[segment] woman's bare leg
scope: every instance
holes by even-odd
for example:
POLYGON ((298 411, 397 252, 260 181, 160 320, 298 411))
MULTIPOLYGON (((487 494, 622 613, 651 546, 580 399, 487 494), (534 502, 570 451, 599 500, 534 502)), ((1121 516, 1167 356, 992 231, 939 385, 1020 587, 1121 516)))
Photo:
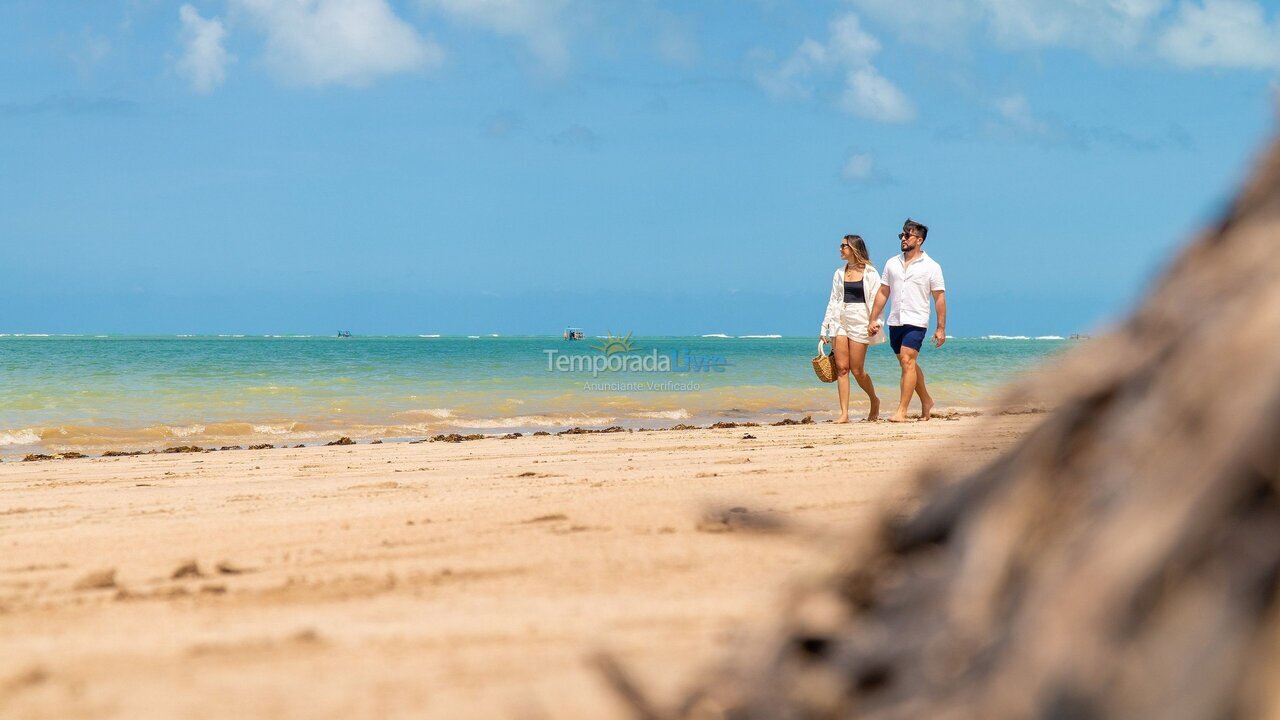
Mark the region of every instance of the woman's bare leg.
POLYGON ((834 356, 840 407, 840 416, 833 422, 838 423, 849 423, 848 411, 850 388, 849 384, 850 348, 851 342, 847 336, 837 336, 832 339, 834 350, 834 356))
POLYGON ((850 347, 849 362, 850 372, 861 389, 867 394, 870 404, 870 410, 867 417, 868 422, 878 420, 880 402, 871 378, 864 367, 868 345, 849 340, 850 347))

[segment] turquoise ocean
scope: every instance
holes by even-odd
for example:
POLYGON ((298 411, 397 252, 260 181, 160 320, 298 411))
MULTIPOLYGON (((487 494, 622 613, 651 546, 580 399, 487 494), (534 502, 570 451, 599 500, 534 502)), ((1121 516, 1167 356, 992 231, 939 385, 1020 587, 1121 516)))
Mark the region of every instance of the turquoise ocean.
MULTIPOLYGON (((0 335, 0 459, 38 452, 144 450, 180 445, 320 444, 344 435, 360 441, 417 439, 440 433, 554 432, 573 427, 664 427, 729 420, 773 421, 785 417, 833 418, 838 407, 835 386, 817 382, 809 361, 816 353, 816 338, 766 336, 632 337, 625 341, 590 336, 577 342, 555 337, 445 337, 193 336, 161 337, 0 335)), ((1059 338, 951 338, 940 350, 926 346, 921 359, 940 410, 982 408, 1002 385, 1078 342, 1059 338)), ((895 401, 898 376, 896 361, 886 344, 869 349, 867 366, 886 405, 895 401)), ((854 384, 851 414, 866 413, 866 400, 854 384)))

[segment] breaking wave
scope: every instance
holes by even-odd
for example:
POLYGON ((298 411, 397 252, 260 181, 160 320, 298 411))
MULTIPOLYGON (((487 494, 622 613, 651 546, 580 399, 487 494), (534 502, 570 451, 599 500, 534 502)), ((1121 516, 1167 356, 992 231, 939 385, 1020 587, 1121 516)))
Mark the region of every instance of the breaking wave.
POLYGON ((480 429, 489 428, 534 427, 549 427, 591 425, 607 425, 614 422, 617 418, 611 416, 537 415, 529 415, 490 419, 453 419, 447 424, 459 427, 480 429))
POLYGON ((394 414, 395 417, 410 420, 433 419, 449 419, 454 417, 453 413, 450 409, 444 408, 427 408, 429 409, 410 410, 398 412, 394 414))
POLYGON ((297 426, 297 422, 291 422, 286 425, 258 424, 252 425, 252 431, 256 433, 270 435, 285 435, 293 432, 297 426))
POLYGON ((653 419, 683 420, 688 419, 692 416, 687 409, 681 409, 662 411, 652 411, 635 413, 635 417, 653 419))
POLYGON ((0 446, 21 445, 27 445, 39 443, 41 440, 41 436, 36 430, 28 428, 14 431, 0 431, 0 446))

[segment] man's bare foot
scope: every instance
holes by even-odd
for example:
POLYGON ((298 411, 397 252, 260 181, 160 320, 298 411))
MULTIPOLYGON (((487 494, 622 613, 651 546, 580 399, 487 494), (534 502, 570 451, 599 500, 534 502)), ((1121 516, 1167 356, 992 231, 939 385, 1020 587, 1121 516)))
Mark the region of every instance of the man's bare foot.
POLYGON ((931 412, 935 403, 931 397, 927 402, 922 401, 921 419, 923 421, 927 421, 931 419, 931 412))
POLYGON ((870 410, 866 419, 869 422, 876 422, 879 418, 880 402, 878 398, 872 398, 870 401, 870 410))
POLYGON ((842 416, 834 420, 832 424, 847 424, 850 422, 847 416, 842 416))
POLYGON ((888 418, 889 422, 897 423, 901 423, 912 422, 912 420, 903 413, 899 412, 888 418))

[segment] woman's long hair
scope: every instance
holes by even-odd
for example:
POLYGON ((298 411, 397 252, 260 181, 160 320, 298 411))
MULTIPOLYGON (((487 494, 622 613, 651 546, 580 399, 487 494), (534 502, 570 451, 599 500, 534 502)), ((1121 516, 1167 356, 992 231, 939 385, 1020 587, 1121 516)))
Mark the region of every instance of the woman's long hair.
POLYGON ((869 253, 863 239, 858 235, 847 235, 842 239, 850 245, 853 250, 854 257, 851 263, 855 268, 860 269, 868 267, 875 269, 869 258, 869 253))

